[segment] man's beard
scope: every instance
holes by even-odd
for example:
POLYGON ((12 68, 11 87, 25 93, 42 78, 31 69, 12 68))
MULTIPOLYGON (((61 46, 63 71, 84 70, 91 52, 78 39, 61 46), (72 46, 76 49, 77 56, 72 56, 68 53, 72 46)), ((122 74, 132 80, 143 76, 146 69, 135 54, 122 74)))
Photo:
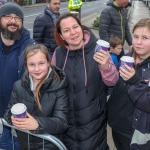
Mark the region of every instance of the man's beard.
POLYGON ((23 29, 23 27, 19 28, 18 27, 19 26, 13 23, 7 24, 7 27, 3 27, 1 23, 0 24, 0 29, 2 33, 4 38, 12 40, 19 40, 21 37, 23 29), (8 28, 9 26, 13 26, 17 27, 17 29, 15 32, 9 31, 8 28))

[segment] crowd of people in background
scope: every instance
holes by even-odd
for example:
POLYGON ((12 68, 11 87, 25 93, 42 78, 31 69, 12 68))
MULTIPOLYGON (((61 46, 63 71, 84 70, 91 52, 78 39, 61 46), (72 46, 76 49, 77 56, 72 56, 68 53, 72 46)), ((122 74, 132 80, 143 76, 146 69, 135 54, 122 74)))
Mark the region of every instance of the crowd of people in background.
MULTIPOLYGON (((128 0, 109 0, 105 9, 101 12, 100 19, 99 33, 100 39, 104 40, 110 43, 109 51, 101 49, 95 52, 96 43, 98 39, 96 37, 88 27, 85 27, 77 16, 69 12, 59 14, 60 4, 60 0, 48 0, 44 13, 36 17, 33 27, 33 39, 31 39, 29 31, 23 27, 24 14, 21 6, 14 2, 8 2, 2 1, 2 6, 0 6, 0 98, 0 117, 5 119, 8 123, 22 130, 28 130, 34 134, 50 134, 55 136, 62 141, 68 150, 109 150, 107 142, 107 122, 112 129, 112 135, 117 150, 149 150, 150 146, 150 111, 149 107, 150 77, 150 19, 146 18, 141 20, 135 24, 131 35, 128 24, 127 11, 128 0), (24 103, 27 109, 26 118, 17 118, 12 115, 11 110, 12 106, 18 103, 24 103), (124 55, 134 58, 134 65, 130 67, 126 64, 120 67, 120 58, 124 55), (130 47, 129 53, 125 54, 123 48, 126 39, 130 47), (108 88, 112 89, 108 96, 108 88)), ((27 150, 28 146, 34 150, 39 150, 43 149, 43 141, 29 134, 20 131, 16 131, 17 137, 12 134, 11 128, 4 126, 3 132, 0 138, 0 148, 8 150, 27 150)), ((44 141, 45 150, 57 150, 58 148, 49 142, 44 141)))

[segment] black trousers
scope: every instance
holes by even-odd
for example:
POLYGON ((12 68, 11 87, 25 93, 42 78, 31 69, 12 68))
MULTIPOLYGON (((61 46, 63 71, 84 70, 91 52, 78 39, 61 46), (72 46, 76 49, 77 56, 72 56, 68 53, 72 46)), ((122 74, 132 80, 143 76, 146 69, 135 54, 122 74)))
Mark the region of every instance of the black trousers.
POLYGON ((132 132, 127 132, 129 131, 125 132, 120 131, 116 130, 113 130, 112 128, 112 134, 115 145, 117 149, 118 150, 130 150, 130 145, 132 136, 132 132))

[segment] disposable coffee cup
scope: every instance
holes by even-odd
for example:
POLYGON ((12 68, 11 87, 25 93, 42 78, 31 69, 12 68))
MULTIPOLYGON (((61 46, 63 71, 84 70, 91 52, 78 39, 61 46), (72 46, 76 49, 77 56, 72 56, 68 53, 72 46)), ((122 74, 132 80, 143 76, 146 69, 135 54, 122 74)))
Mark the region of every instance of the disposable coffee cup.
POLYGON ((22 103, 18 103, 14 105, 13 105, 11 109, 11 113, 13 114, 14 118, 26 118, 27 117, 26 114, 26 110, 27 110, 26 106, 22 103))
POLYGON ((107 41, 102 40, 98 40, 96 43, 95 52, 99 52, 101 50, 107 51, 109 49, 110 45, 107 41))
POLYGON ((126 69, 124 65, 126 64, 130 67, 132 67, 134 64, 134 58, 129 56, 123 56, 120 58, 121 62, 120 66, 126 69))

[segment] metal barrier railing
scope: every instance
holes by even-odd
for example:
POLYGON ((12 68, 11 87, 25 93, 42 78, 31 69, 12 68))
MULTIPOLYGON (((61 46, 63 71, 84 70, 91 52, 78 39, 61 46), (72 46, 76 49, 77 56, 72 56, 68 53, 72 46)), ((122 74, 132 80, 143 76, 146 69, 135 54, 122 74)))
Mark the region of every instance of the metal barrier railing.
POLYGON ((34 134, 27 130, 23 130, 19 129, 16 127, 9 124, 2 118, 0 118, 1 121, 0 122, 3 124, 0 124, 0 126, 3 125, 4 125, 13 129, 26 133, 34 136, 40 138, 44 140, 46 140, 52 143, 58 148, 60 149, 58 150, 67 150, 67 148, 65 146, 59 139, 52 135, 46 134, 34 134))

